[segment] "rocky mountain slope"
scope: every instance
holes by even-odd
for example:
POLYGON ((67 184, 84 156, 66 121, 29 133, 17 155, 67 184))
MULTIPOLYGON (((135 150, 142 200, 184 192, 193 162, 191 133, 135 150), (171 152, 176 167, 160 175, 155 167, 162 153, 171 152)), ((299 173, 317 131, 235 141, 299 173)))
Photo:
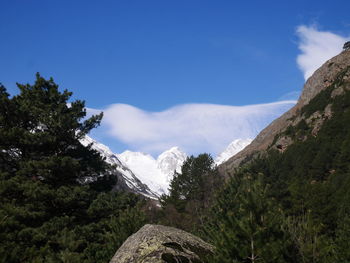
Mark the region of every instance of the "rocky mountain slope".
MULTIPOLYGON (((346 50, 324 63, 324 64, 309 78, 304 86, 303 91, 296 105, 291 109, 273 122, 258 134, 258 136, 243 150, 218 167, 223 175, 228 175, 232 173, 236 167, 245 162, 264 152, 269 148, 274 147, 282 151, 291 143, 290 137, 282 136, 276 139, 276 136, 282 134, 288 127, 297 125, 302 119, 306 120, 307 118, 301 110, 305 106, 318 94, 334 83, 340 73, 350 66, 350 50, 346 50)), ((318 120, 320 126, 323 117, 324 118, 329 114, 329 109, 326 108, 324 112, 317 112, 311 119, 309 115, 309 122, 313 118, 318 120)), ((341 90, 336 90, 335 92, 341 92, 341 90)))
POLYGON ((154 192, 145 184, 126 166, 121 162, 117 155, 112 152, 108 147, 100 143, 88 136, 87 136, 80 142, 86 146, 91 144, 93 149, 99 152, 101 156, 105 158, 106 162, 113 166, 115 175, 118 177, 118 183, 116 187, 118 189, 122 189, 131 191, 135 193, 143 195, 150 198, 156 198, 159 196, 154 192))

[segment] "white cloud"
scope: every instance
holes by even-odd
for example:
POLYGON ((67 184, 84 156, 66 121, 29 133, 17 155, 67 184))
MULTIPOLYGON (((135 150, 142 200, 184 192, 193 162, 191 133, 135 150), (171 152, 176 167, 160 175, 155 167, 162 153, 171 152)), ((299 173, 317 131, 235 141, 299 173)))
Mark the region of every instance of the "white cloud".
POLYGON ((306 81, 314 72, 317 69, 325 62, 342 51, 343 44, 349 39, 349 37, 345 37, 326 31, 320 31, 314 26, 308 26, 302 25, 297 28, 297 34, 299 38, 299 42, 298 46, 302 53, 297 57, 297 62, 299 67, 303 73, 306 81))
POLYGON ((104 114, 104 118, 102 124, 102 129, 115 139, 126 144, 132 149, 147 152, 155 155, 174 146, 178 146, 187 152, 194 154, 202 152, 209 152, 213 154, 220 152, 232 141, 239 138, 253 138, 266 126, 273 120, 294 105, 296 101, 281 101, 276 103, 242 106, 232 106, 209 104, 185 104, 176 106, 160 112, 148 112, 132 106, 124 104, 113 104, 103 110, 104 114))
POLYGON ((281 96, 278 100, 278 101, 291 100, 298 100, 299 96, 300 98, 301 91, 299 90, 295 90, 290 92, 289 92, 281 96))

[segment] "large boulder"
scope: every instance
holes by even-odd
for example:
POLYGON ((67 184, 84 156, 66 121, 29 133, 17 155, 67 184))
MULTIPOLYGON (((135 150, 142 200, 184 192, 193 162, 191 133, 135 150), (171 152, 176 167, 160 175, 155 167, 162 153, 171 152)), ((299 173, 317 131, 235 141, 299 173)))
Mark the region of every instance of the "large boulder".
POLYGON ((213 252, 214 247, 195 236, 186 232, 172 227, 168 227, 160 225, 151 225, 147 224, 141 228, 138 232, 129 237, 119 249, 109 263, 204 263, 207 256, 213 252))

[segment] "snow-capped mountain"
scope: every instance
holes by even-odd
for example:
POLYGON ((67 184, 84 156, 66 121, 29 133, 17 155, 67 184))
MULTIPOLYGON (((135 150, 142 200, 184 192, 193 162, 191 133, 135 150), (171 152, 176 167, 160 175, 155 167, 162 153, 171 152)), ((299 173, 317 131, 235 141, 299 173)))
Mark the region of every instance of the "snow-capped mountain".
MULTIPOLYGON (((116 175, 118 176, 118 188, 126 188, 132 191, 154 199, 158 198, 160 195, 168 193, 168 188, 175 172, 181 172, 181 167, 183 163, 187 158, 187 154, 182 151, 177 147, 174 147, 162 153, 155 159, 150 155, 145 153, 139 152, 126 151, 120 154, 115 154, 106 146, 100 143, 88 136, 81 140, 81 142, 85 146, 91 144, 93 149, 99 152, 102 156, 106 158, 106 161, 114 167, 116 175)), ((224 162, 247 146, 252 140, 250 139, 236 139, 226 149, 216 157, 215 162, 218 165, 224 162)))
POLYGON ((110 150, 110 148, 103 144, 98 142, 90 137, 86 135, 80 142, 85 146, 92 144, 92 148, 97 151, 104 157, 106 158, 106 162, 112 165, 121 166, 122 166, 122 164, 115 154, 110 150))
POLYGON ((84 139, 79 141, 85 146, 86 146, 91 144, 93 149, 99 152, 101 156, 106 158, 106 162, 110 164, 114 167, 116 176, 118 176, 118 188, 127 188, 133 192, 144 195, 145 196, 154 199, 158 197, 158 194, 154 192, 143 182, 126 166, 120 161, 116 154, 115 154, 106 146, 96 141, 90 137, 86 135, 84 139))
POLYGON ((160 195, 168 192, 168 188, 171 180, 175 171, 180 172, 182 164, 188 156, 177 147, 173 147, 159 155, 157 159, 155 159, 150 155, 145 153, 126 151, 118 155, 119 159, 128 167, 132 170, 137 177, 144 183, 154 192, 160 195))
POLYGON ((215 163, 218 165, 224 162, 242 150, 248 145, 252 142, 252 139, 237 139, 233 141, 232 141, 226 149, 215 158, 215 163))
POLYGON ((159 155, 157 159, 157 166, 164 175, 166 175, 166 181, 169 186, 169 184, 173 177, 174 171, 179 172, 181 172, 181 168, 183 163, 186 159, 187 158, 187 154, 180 150, 179 147, 174 147, 159 155))

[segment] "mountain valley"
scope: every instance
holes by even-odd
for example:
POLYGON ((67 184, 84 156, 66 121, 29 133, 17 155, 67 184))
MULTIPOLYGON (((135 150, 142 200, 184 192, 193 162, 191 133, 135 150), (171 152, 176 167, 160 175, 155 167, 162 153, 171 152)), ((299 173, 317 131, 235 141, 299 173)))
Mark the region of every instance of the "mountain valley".
POLYGON ((253 139, 234 140, 225 151, 215 158, 205 153, 190 157, 176 146, 155 157, 145 153, 126 151, 117 155, 107 147, 88 136, 90 131, 101 124, 103 113, 86 118, 85 102, 78 100, 69 103, 72 93, 65 90, 61 92, 53 79, 46 80, 38 72, 34 84, 18 84, 20 93, 11 97, 4 86, 0 85, 0 262, 72 262, 103 263, 108 261, 122 263, 180 263, 206 263, 257 262, 276 263, 314 262, 319 263, 350 262, 350 49, 346 48, 338 55, 327 61, 307 80, 300 98, 294 107, 271 123, 253 139))

